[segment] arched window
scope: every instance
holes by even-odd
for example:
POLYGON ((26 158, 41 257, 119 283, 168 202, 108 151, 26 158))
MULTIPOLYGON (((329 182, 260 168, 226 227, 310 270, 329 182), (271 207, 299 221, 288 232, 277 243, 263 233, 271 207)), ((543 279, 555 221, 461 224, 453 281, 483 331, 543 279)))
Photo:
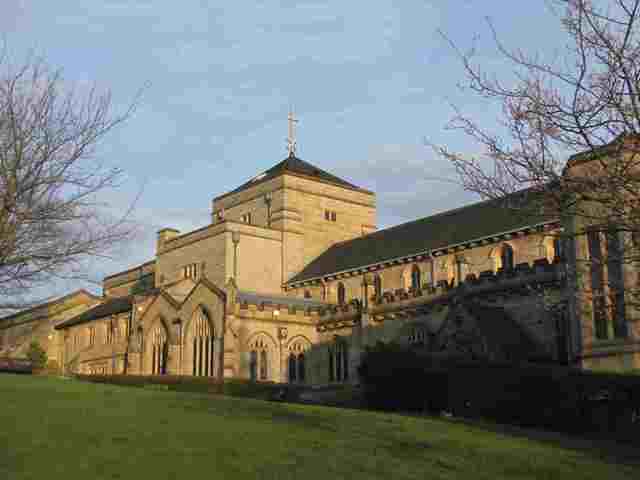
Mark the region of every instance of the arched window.
POLYGON ((374 277, 373 285, 374 287, 374 293, 377 299, 382 297, 382 281, 380 276, 376 274, 374 277))
POLYGON ((151 337, 151 345, 152 375, 159 375, 166 374, 166 365, 168 349, 167 337, 163 326, 159 324, 153 329, 151 337))
POLYGON ((338 283, 337 293, 338 297, 338 304, 343 305, 346 303, 346 293, 344 285, 341 281, 340 283, 338 283))
POLYGON ((416 290, 420 289, 421 285, 421 272, 418 266, 414 264, 412 267, 411 274, 411 289, 416 290))
POLYGON ((260 334, 249 344, 250 358, 250 376, 252 380, 268 380, 271 374, 269 364, 270 355, 269 350, 272 343, 264 334, 260 334))
POLYGON ((214 376, 215 357, 214 350, 214 336, 208 313, 204 309, 200 308, 196 311, 196 317, 194 318, 191 326, 193 334, 192 347, 192 376, 214 376))
POLYGON ((349 374, 349 364, 348 347, 346 342, 338 337, 337 336, 335 343, 329 349, 329 381, 343 382, 348 380, 349 374))
POLYGON ((503 270, 512 270, 514 267, 514 255, 513 248, 508 244, 503 244, 501 252, 501 256, 502 266, 503 270))
POLYGON ((312 297, 311 292, 309 290, 305 290, 304 293, 304 298, 308 299, 312 297))
POLYGON ((304 351, 309 347, 310 343, 305 339, 300 338, 294 340, 289 346, 288 373, 289 383, 297 382, 304 383, 306 375, 305 374, 304 351))

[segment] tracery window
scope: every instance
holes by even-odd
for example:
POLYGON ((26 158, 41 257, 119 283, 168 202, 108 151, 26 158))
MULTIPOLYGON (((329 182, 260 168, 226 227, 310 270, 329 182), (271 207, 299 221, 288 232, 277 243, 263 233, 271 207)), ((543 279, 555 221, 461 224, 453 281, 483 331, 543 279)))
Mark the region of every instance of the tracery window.
POLYGON ((308 347, 308 343, 303 340, 299 340, 292 343, 289 348, 288 367, 288 377, 290 383, 304 383, 306 378, 305 363, 305 352, 308 347))
POLYGON ((271 375, 271 371, 269 363, 270 359, 269 342, 263 335, 258 335, 251 343, 249 347, 250 351, 250 376, 251 380, 268 380, 271 375))
POLYGON ((164 327, 161 325, 156 325, 151 334, 151 346, 152 374, 157 375, 161 375, 166 374, 166 365, 168 353, 168 346, 166 334, 164 327))
POLYGON ((214 376, 215 368, 215 343, 214 334, 208 313, 204 309, 199 308, 191 326, 193 330, 192 353, 192 376, 214 376))

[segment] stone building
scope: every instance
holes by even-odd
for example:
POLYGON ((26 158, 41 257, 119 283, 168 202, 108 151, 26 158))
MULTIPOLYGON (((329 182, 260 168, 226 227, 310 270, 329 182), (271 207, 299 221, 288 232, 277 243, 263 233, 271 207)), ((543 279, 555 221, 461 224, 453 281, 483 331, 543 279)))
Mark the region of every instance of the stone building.
MULTIPOLYGON (((78 292, 78 309, 62 316, 42 316, 43 329, 51 338, 52 352, 64 372, 190 375, 320 384, 357 381, 357 365, 365 347, 379 341, 396 341, 444 355, 461 355, 515 361, 525 360, 617 369, 640 367, 640 332, 632 314, 614 321, 624 323, 624 336, 599 343, 590 327, 594 320, 583 312, 579 314, 567 288, 565 261, 581 247, 581 242, 562 241, 563 223, 557 218, 522 216, 503 201, 485 201, 377 231, 375 194, 297 158, 292 148, 287 158, 235 189, 212 199, 210 225, 185 233, 169 227, 158 232, 156 251, 151 261, 104 278, 102 299, 78 292), (55 338, 44 325, 55 325, 55 338)), ((0 348, 13 342, 16 316, 0 320, 0 348)), ((528 201, 524 191, 513 198, 528 201)))

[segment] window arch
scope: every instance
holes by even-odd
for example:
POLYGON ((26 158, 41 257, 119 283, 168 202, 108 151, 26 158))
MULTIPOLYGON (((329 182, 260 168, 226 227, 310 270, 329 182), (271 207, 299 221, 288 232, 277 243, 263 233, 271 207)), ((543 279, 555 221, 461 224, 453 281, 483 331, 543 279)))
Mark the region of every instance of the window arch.
POLYGON ((382 281, 380 275, 376 274, 374 277, 373 281, 374 293, 376 297, 378 299, 382 297, 382 281))
POLYGON ((288 369, 288 378, 290 383, 304 383, 306 378, 305 363, 305 351, 310 347, 310 342, 302 337, 297 339, 293 339, 289 346, 288 369))
POLYGON ((250 342, 249 347, 250 355, 249 360, 249 367, 250 379, 254 381, 261 380, 266 380, 270 379, 271 375, 270 356, 271 358, 271 343, 267 337, 263 334, 259 334, 250 342))
POLYGON ((340 281, 338 284, 337 290, 337 294, 338 304, 343 305, 346 303, 346 292, 344 284, 340 281))
POLYGON ((201 307, 196 310, 194 318, 191 323, 192 337, 191 347, 192 349, 192 376, 214 376, 215 368, 215 337, 211 322, 209 315, 205 309, 201 307))
POLYGON ((507 270, 512 270, 514 267, 514 252, 512 247, 507 242, 502 246, 501 253, 501 259, 502 269, 506 271, 507 270))
POLYGON ((151 370, 153 375, 161 375, 166 374, 166 368, 168 352, 168 345, 166 333, 163 324, 158 324, 153 328, 151 335, 151 354, 152 366, 151 370))

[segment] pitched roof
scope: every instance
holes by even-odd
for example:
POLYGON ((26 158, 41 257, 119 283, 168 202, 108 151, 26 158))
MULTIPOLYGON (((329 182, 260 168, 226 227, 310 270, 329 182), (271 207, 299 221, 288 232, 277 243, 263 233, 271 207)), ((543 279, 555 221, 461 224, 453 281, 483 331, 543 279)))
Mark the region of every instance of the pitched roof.
POLYGON ((0 323, 6 321, 30 314, 35 313, 41 313, 40 317, 47 316, 49 313, 48 309, 52 306, 66 302, 76 297, 84 297, 90 300, 98 300, 101 298, 84 289, 79 289, 66 295, 26 309, 0 318, 0 323))
POLYGON ((133 296, 128 296, 126 297, 119 297, 106 300, 105 302, 90 309, 77 316, 70 319, 55 326, 56 331, 57 330, 84 323, 124 312, 131 310, 133 301, 133 296))
POLYGON ((344 242, 333 245, 287 282, 289 284, 313 279, 340 272, 344 272, 390 260, 402 258, 493 236, 552 221, 550 217, 538 216, 514 207, 514 202, 530 204, 534 201, 530 191, 520 191, 503 200, 488 200, 395 226, 344 242))
POLYGON ((244 190, 274 178, 285 173, 290 173, 312 178, 319 181, 332 184, 350 189, 354 189, 367 192, 365 190, 315 166, 298 158, 292 154, 279 163, 233 190, 217 197, 219 199, 244 190))

